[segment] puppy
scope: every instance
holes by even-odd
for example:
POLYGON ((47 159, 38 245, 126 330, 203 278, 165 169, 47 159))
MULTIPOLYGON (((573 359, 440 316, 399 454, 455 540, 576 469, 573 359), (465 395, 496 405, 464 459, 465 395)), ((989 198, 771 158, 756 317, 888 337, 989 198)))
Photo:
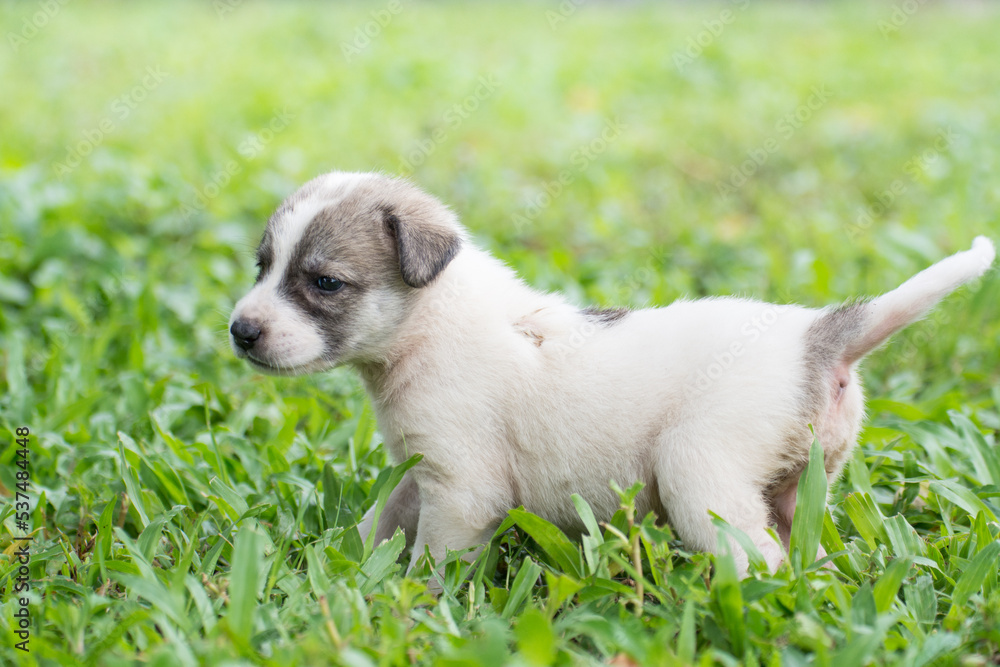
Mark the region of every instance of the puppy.
MULTIPOLYGON (((774 570, 785 553, 766 531, 772 525, 787 547, 799 477, 806 464, 814 431, 823 448, 828 478, 836 478, 856 441, 865 411, 857 367, 863 357, 958 286, 984 273, 995 257, 993 243, 980 236, 969 250, 942 260, 880 298, 819 310, 733 298, 713 298, 642 310, 577 308, 559 296, 532 291, 506 266, 472 244, 451 210, 407 182, 378 175, 334 172, 312 180, 286 200, 270 218, 256 255, 260 271, 253 289, 236 305, 230 320, 231 348, 257 370, 277 375, 307 374, 347 363, 358 370, 369 393, 390 458, 398 464, 417 452, 424 456, 393 491, 376 528, 370 511, 359 526, 364 537, 374 528, 377 543, 401 527, 413 546, 411 568, 427 547, 434 558, 485 542, 510 509, 521 505, 572 533, 584 530, 570 497, 577 492, 589 502, 599 520, 609 520, 620 504, 608 482, 646 484, 636 502, 639 517, 651 511, 670 524, 689 548, 710 551, 718 546, 710 510, 746 533, 774 570)), ((747 556, 733 543, 739 567, 746 572, 747 556)))

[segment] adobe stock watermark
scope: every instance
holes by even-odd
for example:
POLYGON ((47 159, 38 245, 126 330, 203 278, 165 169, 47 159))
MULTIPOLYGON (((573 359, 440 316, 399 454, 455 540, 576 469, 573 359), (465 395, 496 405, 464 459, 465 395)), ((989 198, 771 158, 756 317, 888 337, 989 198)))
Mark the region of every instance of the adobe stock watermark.
POLYGON ((210 201, 214 199, 232 182, 233 178, 242 172, 246 165, 262 154, 275 137, 287 128, 295 117, 295 113, 285 108, 275 112, 267 124, 241 141, 236 148, 238 157, 229 159, 201 188, 196 189, 192 201, 183 203, 180 208, 182 219, 186 221, 194 214, 206 210, 210 201))
POLYGON ((562 0, 555 10, 547 10, 544 14, 550 30, 554 30, 560 25, 568 20, 587 0, 562 0))
POLYGON ((727 27, 736 21, 740 13, 744 11, 750 4, 750 0, 731 0, 731 4, 736 9, 726 8, 721 10, 716 17, 702 21, 703 29, 688 38, 686 45, 682 50, 675 50, 672 57, 673 63, 679 72, 683 72, 686 67, 702 56, 705 49, 712 45, 723 33, 727 27))
POLYGON ((902 175, 894 180, 875 197, 875 202, 860 209, 854 223, 846 229, 848 238, 853 241, 867 231, 873 224, 876 218, 886 213, 891 205, 908 191, 911 184, 915 182, 925 170, 937 161, 949 148, 958 137, 949 126, 938 132, 932 145, 920 153, 908 159, 902 166, 902 175))
POLYGON ((82 164, 86 158, 112 134, 148 97, 169 75, 158 67, 150 65, 145 69, 145 74, 138 84, 122 95, 111 101, 109 114, 101 119, 95 126, 83 131, 81 139, 74 144, 65 146, 67 154, 62 161, 53 165, 54 174, 62 179, 82 164))
POLYGON ((629 127, 617 117, 612 120, 607 120, 601 134, 575 150, 570 157, 570 166, 564 169, 554 178, 543 182, 539 190, 522 209, 514 214, 511 219, 517 232, 521 232, 535 220, 589 165, 608 149, 611 144, 620 137, 622 132, 629 127))
POLYGON ((721 199, 727 198, 748 182, 769 159, 775 153, 827 103, 833 94, 825 85, 813 86, 805 101, 779 119, 775 125, 775 133, 759 145, 746 151, 747 158, 737 166, 731 167, 728 180, 717 182, 717 192, 721 199))
POLYGON ((15 54, 25 45, 42 31, 60 12, 70 0, 43 0, 36 5, 38 9, 30 17, 26 16, 22 19, 21 29, 17 32, 8 31, 6 35, 8 43, 15 54))
POLYGON ((359 55, 372 44, 373 40, 377 38, 391 23, 397 15, 403 11, 403 0, 390 0, 384 7, 370 12, 370 20, 360 25, 356 26, 351 41, 340 42, 341 50, 346 60, 349 64, 355 56, 359 55))
POLYGON ((460 101, 455 103, 443 113, 439 122, 430 135, 417 141, 401 156, 396 172, 402 175, 410 175, 428 159, 447 138, 450 132, 458 127, 481 107, 484 102, 494 95, 497 89, 501 87, 501 82, 493 73, 479 78, 475 90, 460 101))
POLYGON ((740 358, 755 346, 759 341, 780 319, 780 307, 772 304, 763 304, 764 308, 740 326, 740 336, 732 341, 726 346, 712 351, 710 363, 699 369, 696 374, 691 388, 695 395, 701 396, 730 371, 740 358))
POLYGON ((666 254, 655 252, 647 248, 645 261, 638 265, 633 265, 627 276, 615 281, 615 301, 619 303, 631 303, 635 297, 635 293, 641 290, 647 289, 658 280, 663 271, 663 267, 668 258, 666 254))
POLYGON ((133 277, 125 274, 122 270, 116 270, 102 279, 102 288, 85 299, 79 312, 79 318, 73 318, 65 328, 48 331, 47 342, 45 348, 32 356, 25 364, 26 371, 39 372, 57 352, 66 348, 72 340, 91 334, 94 328, 98 314, 106 312, 113 302, 137 296, 141 290, 141 283, 133 277))
POLYGON ((899 31, 922 7, 928 3, 928 0, 905 0, 902 2, 894 4, 888 20, 880 20, 877 25, 884 39, 899 31))
POLYGON ((215 10, 217 17, 221 18, 235 11, 244 4, 245 0, 213 0, 212 6, 215 10))

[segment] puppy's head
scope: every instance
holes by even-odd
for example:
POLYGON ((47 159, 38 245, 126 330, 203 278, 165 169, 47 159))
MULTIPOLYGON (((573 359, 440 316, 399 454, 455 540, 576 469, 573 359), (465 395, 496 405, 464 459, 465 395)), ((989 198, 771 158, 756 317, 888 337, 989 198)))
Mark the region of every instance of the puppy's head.
POLYGON ((254 286, 237 304, 230 318, 230 343, 236 355, 270 374, 291 375, 322 370, 343 363, 383 359, 414 301, 415 291, 430 285, 460 250, 463 234, 453 214, 438 201, 405 182, 377 175, 334 172, 314 179, 288 198, 270 218, 257 252, 258 277, 254 286))

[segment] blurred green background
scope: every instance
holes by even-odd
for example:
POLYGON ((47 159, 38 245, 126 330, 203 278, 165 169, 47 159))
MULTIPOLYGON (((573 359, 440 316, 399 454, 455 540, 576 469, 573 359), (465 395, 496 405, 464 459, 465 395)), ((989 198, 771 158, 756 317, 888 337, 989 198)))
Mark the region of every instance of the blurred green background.
MULTIPOLYGON (((27 424, 38 437, 31 460, 38 501, 32 517, 45 549, 32 566, 48 595, 36 622, 51 659, 124 660, 123 641, 154 657, 162 639, 148 617, 120 626, 127 612, 147 608, 128 590, 140 573, 126 544, 174 504, 209 516, 196 561, 227 531, 214 478, 264 511, 280 544, 278 525, 318 534, 324 526, 316 490, 327 461, 343 485, 345 517, 359 513, 384 459, 371 432, 359 384, 347 370, 294 380, 257 377, 231 357, 225 331, 229 310, 251 283, 254 247, 269 213, 302 182, 327 170, 375 170, 406 175, 453 207, 480 242, 540 289, 565 291, 578 304, 664 305, 677 298, 732 294, 818 306, 885 291, 982 233, 1000 241, 1000 14, 990 3, 427 3, 402 0, 368 4, 230 2, 53 2, 0 2, 0 376, 0 423, 9 430, 27 424), (140 497, 116 507, 131 473, 140 497)), ((985 431, 1000 429, 1000 281, 995 270, 869 359, 864 370, 874 420, 863 438, 867 452, 903 438, 897 420, 947 422, 949 409, 969 415, 985 431)), ((12 448, 2 455, 0 478, 8 493, 14 488, 12 448)), ((143 553, 160 568, 178 567, 154 542, 143 553)), ((194 660, 209 660, 211 640, 189 649, 194 660)), ((209 593, 217 611, 226 599, 209 593)), ((875 497, 892 503, 891 488, 875 497)))

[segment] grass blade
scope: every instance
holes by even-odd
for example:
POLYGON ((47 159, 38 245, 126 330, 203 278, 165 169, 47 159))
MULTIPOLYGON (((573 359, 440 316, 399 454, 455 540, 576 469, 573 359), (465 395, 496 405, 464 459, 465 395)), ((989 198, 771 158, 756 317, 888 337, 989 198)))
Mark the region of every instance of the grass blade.
POLYGON ((528 599, 542 570, 541 566, 529 559, 525 559, 515 577, 501 615, 505 619, 510 619, 520 608, 524 601, 528 599))
POLYGON ((995 449, 990 447, 982 433, 968 417, 951 409, 948 413, 952 423, 962 437, 963 443, 968 445, 965 450, 973 464, 978 480, 981 485, 991 484, 1000 486, 1000 456, 995 449))
POLYGON ((507 513, 513 518, 517 524, 531 536, 562 571, 579 578, 584 576, 579 549, 574 545, 558 527, 544 519, 520 508, 514 508, 507 513))
POLYGON ((789 556, 798 571, 804 571, 815 562, 823 530, 823 518, 825 513, 828 484, 824 464, 824 454, 818 440, 814 437, 810 450, 809 461, 805 471, 799 478, 797 497, 790 537, 789 556))
POLYGON ((139 517, 141 522, 140 528, 143 529, 149 524, 149 520, 141 490, 141 488, 135 468, 128 463, 126 444, 131 451, 136 449, 136 442, 128 435, 119 431, 118 435, 119 440, 120 472, 124 481, 129 498, 139 517))
POLYGON ((235 539, 232 566, 230 570, 228 612, 227 617, 230 629, 238 636, 249 642, 253 632, 254 613, 257 606, 257 593, 261 578, 261 567, 264 561, 264 538, 250 522, 242 526, 235 539))
POLYGON ((380 582, 399 569, 400 565, 397 561, 405 546, 405 537, 401 530, 397 530, 391 539, 384 542, 375 549, 361 567, 361 574, 366 578, 361 587, 362 594, 367 595, 371 593, 380 582))
POLYGON ((968 488, 952 480, 936 480, 929 484, 930 490, 948 500, 965 511, 971 516, 975 516, 980 512, 984 512, 991 521, 997 521, 997 517, 989 507, 968 488))
POLYGON ((867 493, 852 493, 845 498, 844 507, 847 514, 862 537, 873 551, 879 544, 887 539, 884 526, 884 518, 877 506, 867 493))
POLYGON ((993 542, 978 553, 958 579, 952 594, 952 606, 960 608, 965 606, 972 595, 984 587, 989 577, 996 578, 1000 564, 997 559, 1000 555, 1000 542, 993 542))
POLYGON ((902 583, 910 569, 912 562, 912 558, 906 557, 892 561, 883 574, 874 585, 873 594, 877 611, 883 613, 889 611, 892 602, 896 597, 902 583))

